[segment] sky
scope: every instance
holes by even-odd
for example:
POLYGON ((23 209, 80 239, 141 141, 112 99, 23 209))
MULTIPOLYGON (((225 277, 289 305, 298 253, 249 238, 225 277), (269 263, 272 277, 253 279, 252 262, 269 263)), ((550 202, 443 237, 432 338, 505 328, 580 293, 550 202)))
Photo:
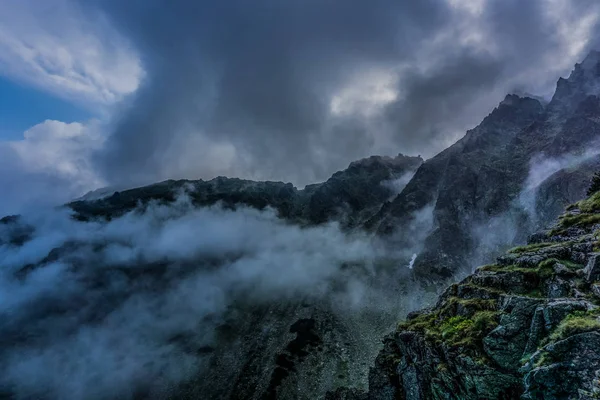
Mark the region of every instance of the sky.
POLYGON ((298 186, 324 180, 356 159, 375 154, 392 155, 400 153, 430 157, 451 144, 488 114, 509 93, 531 93, 550 98, 559 76, 565 76, 592 49, 597 49, 600 4, 591 0, 430 0, 419 1, 363 0, 212 1, 168 0, 0 0, 0 214, 20 213, 31 207, 57 205, 100 187, 131 187, 171 178, 208 179, 220 175, 266 180, 289 181, 298 186))

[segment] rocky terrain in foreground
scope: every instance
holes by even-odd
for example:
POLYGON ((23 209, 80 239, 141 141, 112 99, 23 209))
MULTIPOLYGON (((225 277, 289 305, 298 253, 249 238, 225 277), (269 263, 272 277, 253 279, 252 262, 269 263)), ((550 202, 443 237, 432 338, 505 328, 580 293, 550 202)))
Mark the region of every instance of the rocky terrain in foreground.
POLYGON ((528 245, 517 247, 497 259, 496 263, 478 268, 475 273, 446 289, 433 308, 411 313, 384 341, 384 346, 370 372, 368 393, 346 388, 329 394, 328 399, 407 399, 594 399, 600 397, 600 230, 600 192, 570 207, 554 226, 531 237, 528 245))

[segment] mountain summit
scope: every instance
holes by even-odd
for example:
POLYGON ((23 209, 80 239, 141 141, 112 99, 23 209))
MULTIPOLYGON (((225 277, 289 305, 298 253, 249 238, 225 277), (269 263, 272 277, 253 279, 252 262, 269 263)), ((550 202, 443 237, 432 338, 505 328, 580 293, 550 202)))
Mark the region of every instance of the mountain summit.
POLYGON ((550 109, 558 113, 574 113, 584 100, 590 96, 596 96, 600 95, 600 51, 591 51, 581 64, 576 64, 574 69, 567 79, 561 77, 558 81, 555 93, 550 103, 550 109))

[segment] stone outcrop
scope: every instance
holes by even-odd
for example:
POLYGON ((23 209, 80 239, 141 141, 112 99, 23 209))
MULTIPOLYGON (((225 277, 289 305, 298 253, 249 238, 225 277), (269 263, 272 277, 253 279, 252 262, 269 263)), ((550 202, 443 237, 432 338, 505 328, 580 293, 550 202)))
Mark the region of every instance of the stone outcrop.
POLYGON ((598 231, 600 218, 600 192, 571 207, 552 228, 534 235, 529 245, 517 247, 498 259, 496 263, 478 268, 476 272, 446 290, 432 309, 410 314, 384 341, 384 349, 380 352, 370 373, 368 392, 342 390, 328 395, 333 399, 407 399, 592 399, 600 396, 600 299, 597 288, 600 280, 598 231))

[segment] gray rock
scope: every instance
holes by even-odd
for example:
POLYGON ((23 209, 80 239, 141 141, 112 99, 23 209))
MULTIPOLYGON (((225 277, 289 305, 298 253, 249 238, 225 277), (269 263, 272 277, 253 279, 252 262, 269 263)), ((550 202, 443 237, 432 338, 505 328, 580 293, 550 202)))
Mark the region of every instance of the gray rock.
POLYGON ((571 261, 572 261, 578 264, 585 264, 586 262, 586 257, 587 259, 586 253, 583 253, 579 251, 575 251, 571 253, 571 261))
POLYGON ((564 264, 560 263, 556 263, 553 268, 554 269, 554 273, 559 276, 567 276, 565 277, 573 276, 575 273, 566 267, 564 264))
POLYGON ((591 286, 592 293, 593 293, 595 297, 600 299, 600 284, 596 283, 591 286))
POLYGON ((550 280, 546 283, 546 296, 551 299, 558 298, 567 297, 571 292, 571 286, 570 282, 559 277, 555 276, 550 280))
POLYGON ((483 351, 503 368, 510 370, 515 369, 524 353, 528 342, 529 331, 523 327, 529 327, 536 308, 544 301, 541 299, 533 299, 525 297, 511 296, 505 298, 501 307, 503 313, 499 325, 486 336, 483 340, 483 351))
POLYGON ((597 307, 585 300, 561 299, 551 301, 537 307, 534 314, 529 331, 528 341, 523 356, 534 353, 537 349, 542 339, 549 335, 567 315, 575 311, 587 311, 597 307))
POLYGON ((525 374, 524 379, 525 390, 522 399, 541 399, 555 400, 571 398, 578 398, 580 391, 593 392, 597 387, 597 379, 596 372, 600 367, 600 332, 588 332, 569 337, 556 343, 547 346, 535 356, 537 362, 542 361, 542 365, 537 366, 525 374), (542 360, 550 360, 546 365, 542 360))
POLYGON ((585 275, 585 279, 589 282, 593 282, 600 279, 600 253, 594 253, 589 255, 589 259, 584 271, 585 275))

